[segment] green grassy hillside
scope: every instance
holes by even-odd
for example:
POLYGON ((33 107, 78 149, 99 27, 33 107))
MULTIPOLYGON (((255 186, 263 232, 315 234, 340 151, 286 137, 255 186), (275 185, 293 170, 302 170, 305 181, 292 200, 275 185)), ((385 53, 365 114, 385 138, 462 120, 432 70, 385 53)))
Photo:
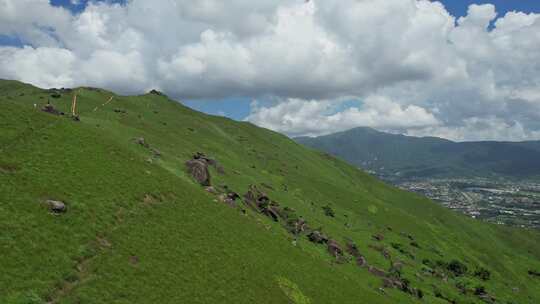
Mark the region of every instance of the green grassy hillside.
POLYGON ((398 175, 403 178, 452 177, 481 177, 488 178, 499 177, 519 179, 538 179, 540 175, 540 142, 536 141, 522 142, 456 142, 434 137, 414 137, 380 132, 370 128, 356 128, 346 131, 314 138, 302 137, 295 139, 300 143, 337 156, 359 167, 391 175, 398 175))
POLYGON ((428 200, 390 187, 338 159, 302 147, 284 136, 249 124, 195 112, 159 94, 125 97, 102 90, 86 88, 77 89, 80 121, 40 111, 49 98, 56 109, 69 113, 73 91, 51 92, 13 81, 0 81, 0 292, 0 303, 481 303, 495 299, 497 303, 540 303, 540 279, 536 274, 540 269, 540 235, 536 232, 480 223, 442 208, 428 200), (289 220, 281 219, 277 222, 238 199, 232 207, 219 201, 218 196, 208 192, 188 174, 185 164, 197 152, 203 152, 225 169, 223 175, 210 167, 211 183, 217 189, 228 189, 243 196, 252 184, 263 190, 280 211, 288 210, 289 220), (306 230, 296 238, 287 229, 300 215, 312 230, 321 230, 345 250, 347 242, 354 242, 369 266, 358 267, 350 253, 335 257, 329 254, 326 245, 309 242, 306 230), (65 202, 67 213, 51 214, 45 202, 50 199, 65 202), (377 269, 385 272, 382 277, 373 274, 377 269), (142 136, 145 146, 137 142, 142 136))

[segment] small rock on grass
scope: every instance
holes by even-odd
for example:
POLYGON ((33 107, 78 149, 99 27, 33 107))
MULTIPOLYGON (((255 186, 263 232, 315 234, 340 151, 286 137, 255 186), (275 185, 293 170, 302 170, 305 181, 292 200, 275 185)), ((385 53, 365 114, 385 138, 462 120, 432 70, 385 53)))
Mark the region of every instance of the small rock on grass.
POLYGON ((67 207, 65 203, 60 201, 52 200, 47 200, 46 203, 50 211, 55 214, 61 214, 67 212, 67 207))

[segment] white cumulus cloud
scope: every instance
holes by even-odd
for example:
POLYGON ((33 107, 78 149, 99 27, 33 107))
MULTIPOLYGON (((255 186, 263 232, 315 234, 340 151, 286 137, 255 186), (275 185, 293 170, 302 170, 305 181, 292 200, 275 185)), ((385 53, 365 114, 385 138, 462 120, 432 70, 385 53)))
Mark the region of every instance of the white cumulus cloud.
POLYGON ((282 101, 273 106, 253 107, 248 120, 292 135, 328 133, 346 128, 365 125, 403 132, 432 132, 446 137, 475 138, 476 121, 496 121, 498 125, 523 130, 523 134, 500 131, 504 139, 533 138, 540 129, 540 14, 511 12, 503 16, 497 15, 497 8, 491 4, 471 5, 467 15, 456 20, 441 3, 424 0, 344 0, 336 1, 314 0, 242 0, 220 1, 157 0, 153 1, 132 0, 123 5, 106 2, 90 2, 81 13, 74 14, 64 8, 53 6, 46 0, 0 0, 0 35, 15 36, 25 43, 23 47, 0 46, 0 77, 22 80, 43 87, 89 85, 100 86, 123 93, 139 93, 155 87, 176 98, 211 99, 239 96, 282 101), (362 103, 359 107, 340 109, 343 99, 356 100, 362 103), (301 115, 314 110, 314 123, 301 115))

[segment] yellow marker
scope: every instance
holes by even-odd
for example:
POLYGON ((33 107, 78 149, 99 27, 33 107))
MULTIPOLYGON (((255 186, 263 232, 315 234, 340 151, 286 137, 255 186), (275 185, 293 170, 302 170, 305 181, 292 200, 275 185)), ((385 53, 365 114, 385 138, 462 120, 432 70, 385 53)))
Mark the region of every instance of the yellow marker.
POLYGON ((77 94, 74 94, 72 105, 72 115, 75 116, 76 114, 76 108, 77 98, 77 94))

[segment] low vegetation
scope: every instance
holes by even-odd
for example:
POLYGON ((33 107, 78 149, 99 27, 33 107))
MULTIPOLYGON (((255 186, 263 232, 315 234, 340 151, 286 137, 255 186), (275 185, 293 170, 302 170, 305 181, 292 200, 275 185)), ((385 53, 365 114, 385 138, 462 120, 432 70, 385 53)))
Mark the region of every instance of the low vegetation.
POLYGON ((540 236, 537 232, 481 223, 447 210, 422 197, 390 187, 342 161, 303 147, 282 135, 245 123, 195 112, 155 91, 139 96, 122 96, 97 88, 44 90, 14 81, 0 81, 0 232, 0 303, 382 303, 482 303, 495 300, 499 303, 535 303, 540 301, 540 288, 536 270, 540 268, 540 236), (74 92, 78 94, 77 119, 69 112, 74 92))

